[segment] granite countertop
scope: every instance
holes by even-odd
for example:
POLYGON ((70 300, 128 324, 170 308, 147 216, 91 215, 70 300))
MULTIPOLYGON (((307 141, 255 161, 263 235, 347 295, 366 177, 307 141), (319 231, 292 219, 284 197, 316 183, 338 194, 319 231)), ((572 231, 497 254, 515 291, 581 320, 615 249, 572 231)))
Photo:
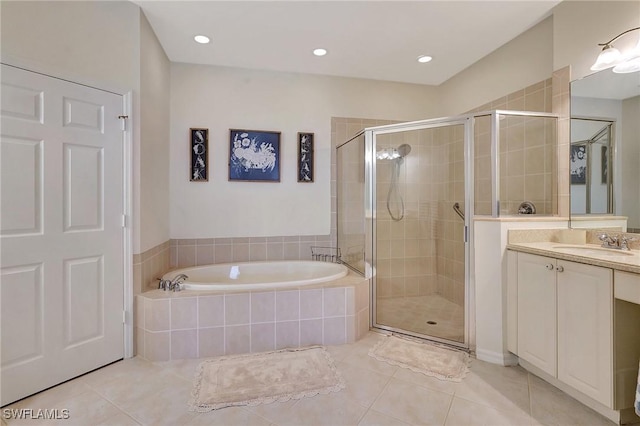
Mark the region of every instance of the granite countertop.
POLYGON ((506 248, 510 250, 551 257, 564 260, 610 268, 617 270, 640 274, 640 250, 623 251, 614 249, 602 248, 597 244, 571 244, 559 242, 527 242, 509 243, 506 248))

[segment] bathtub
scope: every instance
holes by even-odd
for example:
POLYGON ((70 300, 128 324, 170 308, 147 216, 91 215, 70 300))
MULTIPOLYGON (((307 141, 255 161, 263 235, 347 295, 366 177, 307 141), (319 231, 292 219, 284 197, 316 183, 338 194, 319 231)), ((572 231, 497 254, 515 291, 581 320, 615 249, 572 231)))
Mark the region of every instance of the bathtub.
POLYGON ((184 274, 189 277, 182 283, 182 289, 187 290, 251 290, 271 288, 275 289, 290 287, 298 287, 322 283, 339 279, 347 275, 348 270, 344 265, 333 263, 314 261, 270 261, 266 262, 253 262, 218 264, 185 268, 172 271, 164 275, 162 279, 171 279, 180 274, 184 274))
POLYGON ((369 331, 369 280, 357 274, 349 273, 344 265, 315 261, 272 261, 209 265, 174 270, 164 275, 162 279, 171 279, 181 273, 189 276, 182 291, 176 292, 157 289, 136 295, 134 322, 135 330, 135 354, 152 361, 165 361, 190 358, 199 358, 269 351, 291 347, 302 347, 310 345, 335 345, 351 343, 363 337, 369 331))

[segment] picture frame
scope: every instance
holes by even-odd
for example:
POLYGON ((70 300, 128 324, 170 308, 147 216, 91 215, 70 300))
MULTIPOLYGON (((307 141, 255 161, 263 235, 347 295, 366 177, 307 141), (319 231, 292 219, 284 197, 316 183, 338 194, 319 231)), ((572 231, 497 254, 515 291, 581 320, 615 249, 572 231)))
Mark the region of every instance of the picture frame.
POLYGON ((195 182, 207 182, 209 174, 208 165, 208 129, 204 128, 190 128, 190 181, 195 182))
POLYGON ((608 147, 605 145, 601 147, 601 183, 604 184, 608 184, 608 147))
POLYGON ((298 146, 297 181, 303 183, 310 183, 314 182, 314 133, 298 132, 298 138, 297 136, 298 146))
POLYGON ((280 182, 280 146, 281 132, 275 131, 250 130, 242 129, 230 129, 229 148, 229 181, 274 182, 280 182))
POLYGON ((570 147, 570 182, 572 185, 579 184, 577 185, 586 184, 587 162, 587 147, 586 143, 580 143, 578 144, 572 144, 570 147))

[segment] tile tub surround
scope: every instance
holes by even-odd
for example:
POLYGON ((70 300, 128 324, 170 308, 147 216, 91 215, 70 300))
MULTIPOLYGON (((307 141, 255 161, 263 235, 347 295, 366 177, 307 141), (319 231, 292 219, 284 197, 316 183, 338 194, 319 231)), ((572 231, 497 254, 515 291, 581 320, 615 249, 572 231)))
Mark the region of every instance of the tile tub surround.
POLYGON ((311 260, 311 246, 335 246, 335 239, 330 235, 310 235, 308 236, 289 236, 255 237, 183 239, 171 239, 170 244, 170 260, 169 265, 171 269, 178 268, 234 262, 263 261, 272 260, 311 260))
POLYGON ((137 324, 137 356, 153 361, 162 361, 258 352, 317 344, 332 345, 356 342, 369 331, 369 280, 351 272, 346 277, 321 285, 274 290, 234 292, 230 291, 192 291, 170 292, 155 290, 136 296, 137 324))
POLYGON ((156 278, 161 276, 170 269, 170 254, 171 240, 167 241, 152 248, 142 253, 133 255, 133 274, 134 296, 157 287, 156 278))

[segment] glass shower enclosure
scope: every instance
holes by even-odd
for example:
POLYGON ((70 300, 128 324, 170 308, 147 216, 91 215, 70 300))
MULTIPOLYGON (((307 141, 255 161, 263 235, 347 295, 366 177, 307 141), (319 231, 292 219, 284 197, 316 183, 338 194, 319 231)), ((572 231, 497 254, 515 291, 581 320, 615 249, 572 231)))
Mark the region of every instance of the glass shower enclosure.
POLYGON ((344 263, 372 279, 372 323, 374 327, 444 342, 468 348, 466 276, 468 229, 465 217, 469 216, 469 188, 466 177, 469 145, 470 117, 462 117, 384 126, 366 129, 337 148, 337 163, 338 243, 344 263))
POLYGON ((336 162, 337 244, 343 264, 371 279, 371 324, 375 328, 431 340, 468 349, 473 338, 473 287, 471 282, 473 231, 471 219, 518 214, 524 202, 538 215, 553 215, 557 210, 556 176, 557 118, 554 114, 511 111, 488 111, 459 116, 366 128, 344 143, 336 145, 336 162))

